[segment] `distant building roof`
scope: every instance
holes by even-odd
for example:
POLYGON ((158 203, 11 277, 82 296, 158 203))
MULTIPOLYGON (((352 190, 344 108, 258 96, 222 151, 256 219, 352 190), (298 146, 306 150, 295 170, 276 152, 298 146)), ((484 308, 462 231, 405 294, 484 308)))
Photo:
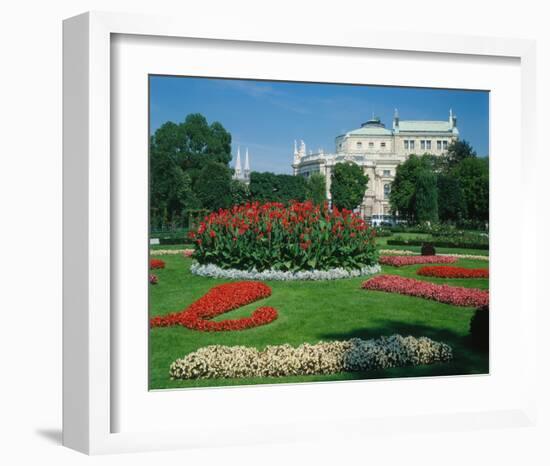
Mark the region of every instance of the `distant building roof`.
POLYGON ((399 128, 400 132, 449 132, 453 129, 449 121, 433 121, 411 120, 399 120, 399 128))

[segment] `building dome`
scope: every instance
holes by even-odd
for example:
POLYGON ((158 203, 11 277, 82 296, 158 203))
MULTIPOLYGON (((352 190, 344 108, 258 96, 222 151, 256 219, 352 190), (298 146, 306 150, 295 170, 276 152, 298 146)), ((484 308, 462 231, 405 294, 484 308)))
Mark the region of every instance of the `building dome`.
POLYGON ((374 117, 363 123, 362 122, 361 127, 378 127, 383 128, 386 126, 380 121, 382 120, 378 117, 374 117))

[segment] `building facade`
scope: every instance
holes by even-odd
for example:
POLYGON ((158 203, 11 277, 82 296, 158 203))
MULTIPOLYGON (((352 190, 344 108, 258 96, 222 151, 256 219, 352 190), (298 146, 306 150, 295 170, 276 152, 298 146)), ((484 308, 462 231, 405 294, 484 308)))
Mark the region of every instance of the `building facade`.
POLYGON ((362 203, 358 209, 364 218, 390 214, 389 196, 392 182, 395 176, 397 166, 402 163, 412 154, 429 154, 440 156, 445 154, 450 143, 459 137, 456 118, 450 109, 448 120, 435 121, 401 120, 396 109, 391 130, 386 128, 379 118, 374 117, 357 128, 335 138, 335 153, 326 153, 321 149, 316 152, 307 152, 305 141, 295 142, 293 165, 294 175, 308 177, 315 172, 325 175, 327 200, 331 200, 330 188, 332 170, 337 163, 350 162, 358 164, 369 178, 368 184, 362 203))

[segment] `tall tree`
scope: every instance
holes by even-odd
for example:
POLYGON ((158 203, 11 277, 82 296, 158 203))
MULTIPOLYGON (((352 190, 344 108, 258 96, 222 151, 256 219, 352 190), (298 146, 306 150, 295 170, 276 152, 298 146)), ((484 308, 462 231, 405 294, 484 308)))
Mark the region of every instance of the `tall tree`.
POLYGON ((414 200, 415 211, 414 216, 417 223, 432 222, 438 222, 438 209, 437 186, 436 175, 432 172, 427 170, 423 170, 418 173, 416 182, 414 200))
POLYGON ((320 173, 314 173, 307 179, 306 188, 306 198, 312 202, 317 205, 322 205, 326 200, 326 180, 324 175, 320 173))
POLYGON ((185 170, 194 168, 200 170, 205 163, 211 161, 217 162, 227 165, 231 159, 231 136, 218 121, 209 125, 205 117, 200 114, 188 114, 184 122, 178 124, 171 122, 167 122, 157 129, 152 139, 151 148, 151 156, 155 155, 157 151, 162 151, 168 154, 185 170))
POLYGON ((467 213, 466 217, 469 219, 483 222, 489 220, 489 162, 488 158, 466 158, 459 163, 452 171, 452 175, 458 179, 463 190, 467 213))
POLYGON ((397 167, 396 171, 396 175, 392 183, 390 193, 390 203, 392 212, 398 213, 400 217, 409 221, 415 221, 417 217, 415 199, 418 178, 422 172, 432 172, 433 169, 432 158, 428 156, 421 156, 411 155, 408 159, 397 167))
POLYGON ((334 166, 331 178, 331 191, 333 206, 340 208, 344 208, 352 210, 358 207, 361 203, 364 197, 368 182, 369 177, 363 173, 363 169, 358 165, 354 163, 338 163, 334 166))
POLYGON ((220 208, 225 208, 230 207, 232 202, 231 191, 231 172, 229 168, 223 164, 218 162, 210 161, 204 165, 199 174, 195 184, 195 191, 203 207, 210 210, 216 210, 220 208))
POLYGON ((199 206, 199 202, 192 190, 190 178, 173 159, 168 153, 159 150, 150 161, 150 215, 152 226, 159 227, 163 223, 169 222, 175 219, 175 217, 180 217, 184 209, 195 208, 199 206))
POLYGON ((440 173, 437 180, 438 194, 438 210, 439 220, 445 222, 461 222, 466 214, 466 205, 463 190, 458 179, 454 176, 444 173, 440 173))
POLYGON ((466 159, 473 158, 477 156, 476 152, 473 148, 467 141, 463 140, 455 140, 449 144, 446 155, 444 159, 447 164, 447 167, 449 170, 455 167, 462 161, 466 159))

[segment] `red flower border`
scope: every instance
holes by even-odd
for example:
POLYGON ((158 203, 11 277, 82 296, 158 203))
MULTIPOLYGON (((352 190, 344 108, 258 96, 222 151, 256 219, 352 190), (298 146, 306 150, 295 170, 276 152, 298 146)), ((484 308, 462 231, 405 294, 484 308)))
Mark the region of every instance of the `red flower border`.
POLYGON ((445 278, 489 278, 489 269, 485 268, 470 269, 466 268, 449 266, 426 266, 418 269, 416 273, 417 275, 434 277, 445 278))
POLYGON ((269 307, 261 307, 255 310, 250 317, 220 321, 213 321, 209 319, 267 297, 271 295, 271 288, 264 283, 248 281, 250 282, 235 282, 223 284, 212 288, 204 295, 181 312, 150 318, 150 327, 163 327, 181 325, 193 330, 206 331, 223 331, 242 330, 267 324, 275 320, 278 316, 276 309, 269 307))
POLYGON ((163 260, 155 258, 151 258, 150 261, 149 265, 150 269, 164 269, 166 264, 165 263, 163 260))
POLYGON ((395 275, 379 275, 364 282, 361 286, 363 289, 396 293, 410 296, 419 297, 457 306, 478 307, 489 304, 489 291, 472 288, 459 287, 441 284, 436 284, 411 278, 408 278, 395 275))
POLYGON ((457 257, 437 255, 425 256, 400 256, 386 255, 379 258, 379 263, 385 265, 389 265, 397 267, 412 265, 434 263, 453 263, 457 261, 457 257))

